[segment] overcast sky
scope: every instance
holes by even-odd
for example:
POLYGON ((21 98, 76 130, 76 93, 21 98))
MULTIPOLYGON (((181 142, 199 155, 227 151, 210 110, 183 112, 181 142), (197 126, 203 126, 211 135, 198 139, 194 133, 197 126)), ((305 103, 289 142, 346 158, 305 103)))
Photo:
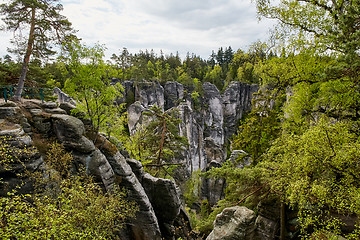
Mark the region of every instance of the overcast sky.
MULTIPOLYGON (((268 31, 271 26, 270 21, 257 22, 255 4, 248 0, 63 0, 64 11, 62 13, 73 23, 73 27, 78 30, 78 35, 86 44, 91 45, 97 42, 104 44, 108 48, 107 57, 114 53, 119 54, 121 49, 125 46, 132 53, 136 53, 140 50, 153 49, 158 55, 162 51, 166 54, 179 52, 181 58, 185 57, 187 52, 194 53, 207 60, 212 50, 216 51, 221 47, 231 46, 233 50, 242 49, 246 50, 252 43, 258 40, 265 41, 268 37, 268 31)), ((4 56, 9 43, 10 33, 0 32, 0 57, 4 56)))

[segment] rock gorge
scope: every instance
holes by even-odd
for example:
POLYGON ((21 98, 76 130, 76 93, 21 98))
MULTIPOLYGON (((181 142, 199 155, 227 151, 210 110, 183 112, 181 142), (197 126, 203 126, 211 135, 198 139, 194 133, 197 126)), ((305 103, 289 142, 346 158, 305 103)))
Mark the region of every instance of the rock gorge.
MULTIPOLYGON (((27 184, 27 179, 20 179, 15 175, 25 170, 36 171, 41 170, 44 165, 43 154, 35 146, 33 137, 54 138, 61 142, 74 158, 73 168, 75 172, 80 166, 85 166, 87 173, 94 176, 107 189, 111 189, 115 184, 124 187, 128 190, 130 200, 134 200, 139 207, 136 218, 127 224, 126 229, 122 230, 120 235, 121 239, 174 239, 180 237, 192 240, 189 236, 190 232, 189 219, 183 207, 181 196, 181 186, 191 175, 195 170, 205 171, 209 168, 219 166, 228 156, 229 139, 236 132, 239 121, 246 111, 250 110, 253 93, 257 92, 258 86, 233 81, 222 94, 212 83, 203 83, 202 92, 196 101, 191 97, 189 89, 176 82, 168 82, 163 86, 157 82, 145 82, 124 81, 124 95, 117 101, 127 103, 129 134, 135 133, 137 128, 142 124, 144 119, 143 112, 148 110, 150 106, 156 105, 166 111, 172 108, 178 108, 182 122, 179 127, 181 135, 188 139, 189 145, 182 155, 171 161, 182 164, 175 172, 176 184, 170 180, 153 177, 149 174, 144 172, 142 164, 129 156, 126 152, 118 150, 116 146, 100 134, 95 144, 88 138, 86 132, 88 122, 70 115, 70 111, 73 106, 67 102, 71 99, 60 91, 56 91, 59 101, 58 103, 51 102, 43 103, 35 101, 25 101, 20 104, 9 102, 0 104, 0 136, 8 136, 12 138, 11 144, 20 150, 26 147, 33 149, 23 158, 24 164, 11 163, 9 169, 0 171, 0 177, 5 181, 1 186, 1 193, 4 194, 22 182, 26 182, 19 191, 25 193, 31 191, 31 184, 27 184), (180 225, 182 230, 177 230, 180 225)), ((202 189, 202 198, 207 198, 210 204, 214 204, 222 197, 224 182, 209 179, 204 181, 202 189)))
MULTIPOLYGON (((196 101, 191 97, 190 92, 191 91, 178 82, 167 82, 163 87, 157 82, 141 82, 135 83, 127 80, 124 84, 125 88, 124 97, 118 101, 130 103, 127 99, 132 98, 134 102, 127 108, 128 114, 128 123, 130 134, 134 134, 143 121, 143 112, 148 110, 150 106, 155 105, 160 107, 165 111, 174 108, 178 109, 182 122, 179 127, 180 129, 180 135, 184 136, 188 139, 189 145, 181 158, 172 160, 177 163, 181 163, 182 167, 177 172, 176 177, 181 183, 189 178, 193 172, 199 170, 204 171, 208 168, 222 163, 228 156, 229 140, 237 130, 239 121, 243 116, 245 112, 251 110, 251 102, 253 94, 258 91, 258 86, 237 82, 232 82, 221 95, 219 91, 214 84, 206 82, 202 85, 202 92, 196 101)), ((210 201, 215 204, 216 199, 210 201)))

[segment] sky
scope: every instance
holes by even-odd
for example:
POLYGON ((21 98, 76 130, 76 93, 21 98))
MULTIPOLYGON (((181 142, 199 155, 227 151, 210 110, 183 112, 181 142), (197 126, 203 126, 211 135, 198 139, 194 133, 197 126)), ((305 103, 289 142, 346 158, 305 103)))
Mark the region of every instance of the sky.
MULTIPOLYGON (((90 46, 96 43, 104 44, 107 49, 106 54, 108 58, 114 53, 118 55, 125 46, 132 53, 153 49, 159 55, 161 50, 165 55, 178 52, 181 58, 185 57, 187 52, 195 54, 205 59, 209 57, 212 51, 216 51, 221 47, 230 47, 234 50, 240 49, 245 50, 253 43, 259 40, 266 41, 273 23, 268 20, 257 21, 255 4, 248 0, 61 0, 64 10, 60 13, 67 17, 77 31, 77 36, 81 38, 84 43, 90 46)), ((0 57, 4 56, 9 45, 12 34, 8 32, 0 32, 0 57)), ((7 0, 0 0, 1 3, 7 0)))

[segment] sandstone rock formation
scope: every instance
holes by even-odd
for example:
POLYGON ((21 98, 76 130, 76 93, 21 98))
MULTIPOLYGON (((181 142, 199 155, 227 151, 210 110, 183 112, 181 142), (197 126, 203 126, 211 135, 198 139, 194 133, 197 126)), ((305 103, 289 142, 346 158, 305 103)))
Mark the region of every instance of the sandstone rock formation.
MULTIPOLYGON (((156 178, 144 173, 140 162, 132 159, 126 159, 111 142, 101 135, 97 137, 95 143, 86 137, 85 127, 83 122, 78 118, 68 115, 65 110, 58 108, 55 103, 42 103, 35 101, 26 101, 20 105, 10 102, 0 104, 0 136, 12 137, 10 143, 17 150, 24 165, 16 162, 10 163, 9 167, 0 171, 0 176, 4 183, 0 185, 0 194, 5 194, 12 189, 22 181, 29 182, 25 179, 19 179, 16 173, 20 173, 26 170, 34 171, 41 170, 44 163, 41 151, 35 147, 33 138, 49 139, 54 138, 65 146, 66 150, 72 153, 74 160, 74 172, 80 166, 84 166, 88 174, 94 176, 96 180, 103 184, 104 189, 110 190, 116 185, 127 188, 129 195, 129 199, 135 201, 139 208, 135 219, 128 223, 127 227, 122 232, 120 236, 124 239, 150 240, 166 238, 171 239, 175 238, 173 226, 174 221, 179 215, 181 207, 176 185, 170 180, 156 178)), ((20 192, 30 192, 32 188, 30 183, 22 186, 20 192)), ((147 102, 153 102, 150 97, 147 102)))
MULTIPOLYGON (((136 93, 134 100, 135 102, 128 107, 129 125, 130 134, 135 134, 137 128, 144 123, 143 112, 148 110, 149 107, 155 104, 161 107, 166 111, 172 108, 178 108, 182 122, 179 126, 180 131, 180 135, 185 136, 188 141, 189 145, 182 157, 171 160, 174 162, 183 164, 175 172, 175 178, 179 184, 183 183, 190 177, 193 172, 198 170, 205 171, 209 168, 212 162, 216 162, 220 164, 227 158, 227 146, 232 135, 237 131, 238 123, 246 111, 249 111, 251 107, 252 94, 258 90, 258 86, 237 82, 231 83, 225 90, 222 95, 214 84, 206 82, 202 85, 203 94, 199 97, 200 107, 196 106, 182 85, 176 82, 167 82, 163 87, 157 82, 141 82, 133 85, 136 93)), ((221 197, 222 190, 210 193, 211 189, 219 188, 220 183, 216 183, 209 181, 209 185, 204 186, 205 192, 209 193, 212 197, 211 204, 216 203, 221 197)), ((125 84, 129 88, 130 82, 125 84)), ((127 99, 125 91, 124 99, 127 99)))
MULTIPOLYGON (((278 211, 272 212, 272 216, 265 214, 265 217, 263 212, 256 216, 256 214, 251 210, 245 207, 235 206, 236 207, 225 208, 221 213, 216 216, 216 220, 214 222, 214 229, 205 240, 228 240, 232 239, 241 240, 268 240, 275 239, 278 228, 278 211)), ((269 210, 276 208, 276 203, 275 206, 270 207, 269 210)), ((262 210, 264 210, 262 206, 262 210)))
POLYGON ((218 214, 214 223, 214 229, 206 239, 207 240, 254 240, 258 239, 255 234, 255 224, 256 216, 254 212, 246 207, 241 207, 237 206, 235 207, 227 208, 222 211, 222 213, 218 214))

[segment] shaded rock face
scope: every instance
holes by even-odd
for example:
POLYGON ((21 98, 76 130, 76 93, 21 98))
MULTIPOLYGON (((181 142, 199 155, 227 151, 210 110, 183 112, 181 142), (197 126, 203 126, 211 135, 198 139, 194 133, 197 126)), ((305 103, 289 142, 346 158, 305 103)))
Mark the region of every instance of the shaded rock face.
POLYGON ((238 120, 242 118, 244 114, 247 111, 251 110, 251 106, 252 94, 258 91, 258 85, 250 85, 245 83, 237 82, 232 82, 225 90, 222 95, 224 111, 224 136, 227 141, 235 132, 236 134, 238 120))
MULTIPOLYGON (((41 170, 44 165, 42 154, 34 146, 33 137, 40 134, 44 139, 55 138, 64 145, 67 151, 71 152, 74 158, 74 172, 79 166, 84 166, 87 173, 91 175, 102 184, 105 190, 110 191, 116 186, 123 187, 128 190, 129 200, 135 201, 139 208, 135 219, 131 220, 120 234, 121 239, 150 240, 166 238, 167 239, 175 239, 174 222, 179 216, 181 206, 175 183, 169 180, 156 178, 144 173, 141 163, 132 159, 127 159, 118 151, 117 147, 100 134, 97 138, 95 143, 86 137, 86 128, 81 120, 66 114, 57 114, 63 112, 54 110, 55 114, 50 113, 49 109, 58 109, 57 104, 53 103, 43 104, 36 102, 25 102, 20 107, 14 103, 0 104, 0 111, 1 115, 0 122, 0 136, 11 137, 10 145, 19 150, 30 149, 26 153, 22 152, 19 157, 24 164, 16 162, 11 163, 8 169, 0 169, 0 177, 4 182, 0 187, 0 192, 5 194, 26 179, 19 179, 16 174, 27 170, 34 171, 41 170)), ((27 193, 32 191, 31 182, 20 189, 20 193, 27 193)), ((66 104, 61 104, 67 108, 66 104)))
POLYGON ((218 214, 214 222, 214 228, 213 230, 205 240, 253 240, 257 239, 255 233, 255 224, 256 216, 254 212, 246 207, 241 207, 237 206, 233 207, 224 209, 222 213, 218 214))
MULTIPOLYGON (((251 106, 252 95, 258 90, 258 86, 237 82, 232 82, 225 90, 223 94, 219 92, 215 85, 207 82, 203 83, 203 95, 198 98, 202 107, 194 109, 194 104, 190 98, 184 94, 184 87, 180 83, 174 82, 168 82, 162 87, 158 82, 146 82, 135 86, 136 90, 135 103, 129 106, 128 110, 130 134, 135 134, 136 130, 145 122, 142 113, 148 109, 151 105, 155 104, 163 108, 165 111, 172 108, 178 108, 182 122, 179 126, 180 134, 188 139, 189 146, 182 155, 172 160, 173 163, 181 163, 182 167, 177 168, 175 172, 175 178, 181 185, 191 176, 192 172, 199 170, 204 171, 210 167, 210 163, 214 161, 220 164, 225 161, 227 152, 226 149, 229 140, 237 130, 239 121, 243 116, 245 112, 250 110, 251 106)), ((215 202, 221 198, 221 192, 216 193, 211 193, 213 200, 210 202, 215 202)), ((204 186, 205 192, 213 190, 213 181, 210 185, 204 186)), ((220 182, 215 184, 222 184, 221 180, 220 182)))

